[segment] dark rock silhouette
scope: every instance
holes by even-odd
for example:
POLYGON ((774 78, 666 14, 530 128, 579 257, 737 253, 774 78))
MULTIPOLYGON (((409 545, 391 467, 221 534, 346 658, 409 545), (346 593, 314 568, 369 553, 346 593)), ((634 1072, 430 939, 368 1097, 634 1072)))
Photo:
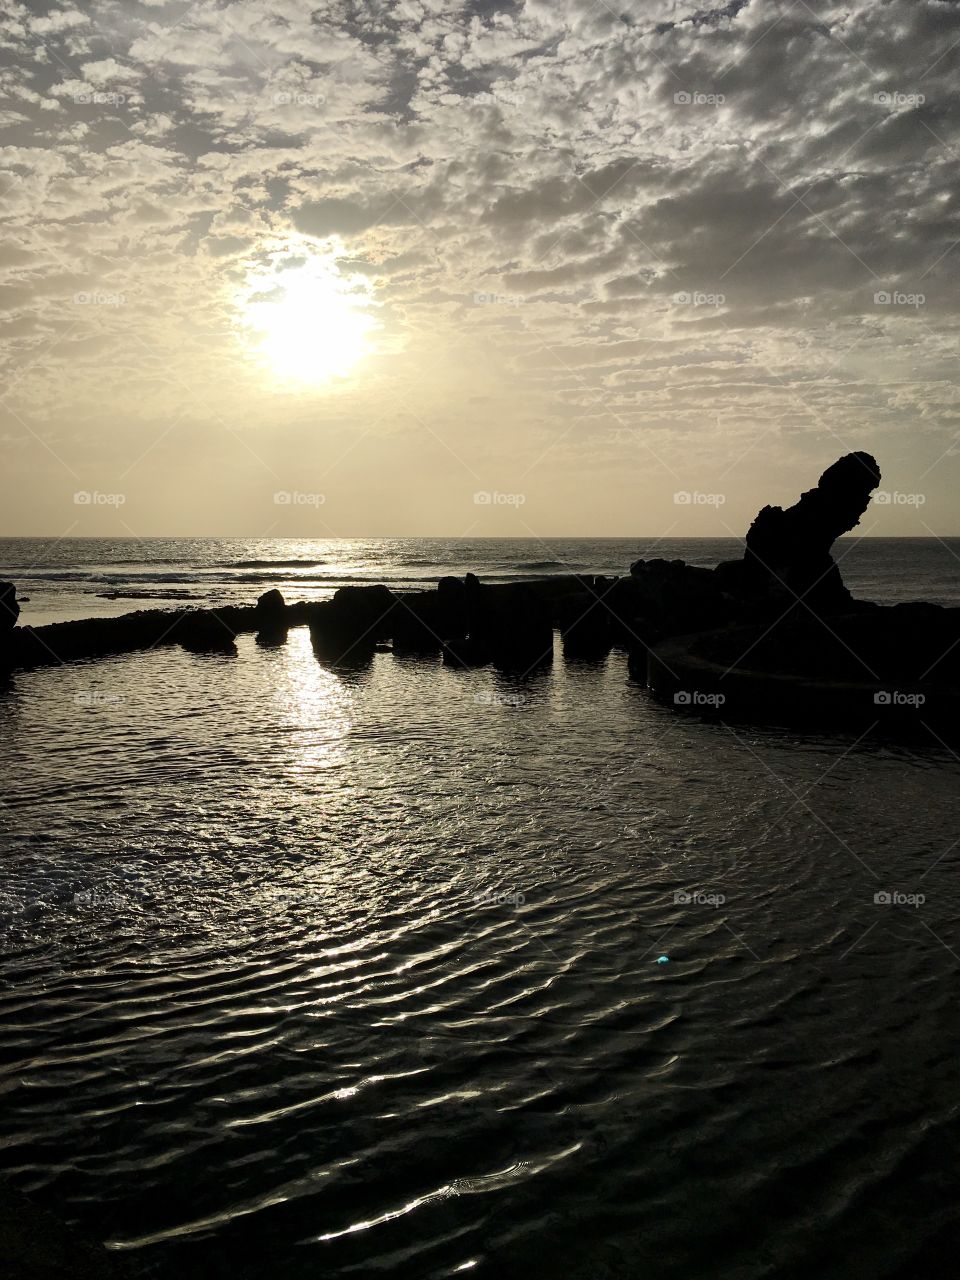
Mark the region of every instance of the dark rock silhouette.
POLYGON ((906 734, 927 741, 957 739, 960 722, 960 610, 918 601, 892 606, 875 605, 825 618, 809 610, 792 610, 771 621, 672 638, 655 647, 640 677, 657 696, 687 710, 728 720, 799 725, 817 729, 840 728, 906 734))
POLYGON ((0 636, 6 634, 16 626, 20 611, 20 607, 16 597, 16 588, 14 584, 9 582, 0 582, 0 636))
MULTIPOLYGON (((4 652, 8 668, 25 670, 123 653, 142 651, 181 643, 181 625, 189 642, 194 610, 151 609, 133 612, 116 617, 87 619, 32 627, 18 626, 8 634, 0 652, 4 652)), ((221 606, 216 611, 218 634, 224 635, 223 622, 232 634, 257 630, 260 622, 254 606, 221 606)), ((299 604, 288 608, 288 619, 292 625, 306 622, 309 605, 299 604)))
POLYGON ((437 593, 426 592, 415 595, 397 596, 397 604, 391 616, 390 625, 394 649, 399 652, 429 654, 439 653, 445 640, 453 634, 447 626, 442 602, 437 593))
MULTIPOLYGON (((445 639, 457 638, 466 635, 468 624, 468 596, 474 588, 468 587, 466 582, 454 577, 444 577, 438 581, 437 592, 441 613, 441 630, 445 639)), ((474 580, 473 575, 467 575, 474 580)))
POLYGON ((176 628, 176 637, 180 644, 190 652, 232 654, 236 654, 235 632, 230 624, 217 610, 192 610, 185 613, 180 619, 176 628))
POLYGON ((616 647, 644 655, 650 646, 669 635, 706 630, 725 625, 734 614, 734 606, 717 581, 712 570, 691 566, 680 560, 653 559, 649 561, 639 560, 632 565, 629 577, 609 579, 598 578, 584 585, 584 592, 561 601, 559 621, 566 655, 577 658, 599 657, 616 647))
POLYGON ((621 639, 627 646, 638 634, 650 637, 657 633, 664 635, 715 628, 727 624, 733 611, 711 569, 688 565, 680 560, 653 559, 648 561, 639 560, 631 566, 630 579, 618 581, 617 589, 633 602, 635 620, 643 624, 638 630, 635 626, 621 639))
POLYGON ((526 583, 483 585, 474 575, 467 574, 464 583, 464 602, 466 635, 445 651, 446 660, 457 665, 482 665, 486 660, 505 670, 525 670, 545 664, 552 659, 553 641, 553 619, 547 603, 526 583))
POLYGON ((256 606, 257 611, 266 624, 286 620, 286 605, 283 595, 278 589, 274 588, 264 593, 258 598, 256 606))
POLYGON ((440 652, 444 640, 440 605, 436 596, 431 593, 423 593, 423 597, 419 599, 404 597, 393 613, 390 625, 394 649, 399 652, 430 654, 440 652))
POLYGON ((558 619, 565 658, 577 660, 594 660, 605 657, 613 647, 615 640, 615 628, 608 597, 611 585, 605 580, 599 580, 586 586, 582 592, 568 597, 560 602, 558 619))
POLYGON ((278 589, 271 589, 259 597, 256 606, 256 613, 260 623, 255 642, 264 647, 277 647, 286 642, 288 631, 288 611, 283 595, 278 589))
POLYGON ((734 595, 802 600, 809 609, 822 613, 846 612, 852 605, 852 598, 830 553, 836 539, 856 527, 882 477, 877 462, 869 453, 857 452, 843 456, 824 471, 816 487, 803 493, 797 503, 786 509, 776 506, 764 506, 747 531, 744 561, 721 564, 716 571, 719 583, 734 595))
POLYGON ((337 624, 345 634, 349 633, 359 643, 367 644, 372 648, 377 642, 390 639, 391 630, 390 624, 396 605, 396 597, 385 585, 349 586, 341 588, 335 593, 332 601, 333 611, 337 624))
POLYGON ((371 657, 377 645, 392 640, 392 618, 397 607, 397 599, 385 585, 343 587, 336 592, 332 600, 313 606, 309 614, 309 622, 314 650, 322 660, 334 664, 354 664, 371 657))

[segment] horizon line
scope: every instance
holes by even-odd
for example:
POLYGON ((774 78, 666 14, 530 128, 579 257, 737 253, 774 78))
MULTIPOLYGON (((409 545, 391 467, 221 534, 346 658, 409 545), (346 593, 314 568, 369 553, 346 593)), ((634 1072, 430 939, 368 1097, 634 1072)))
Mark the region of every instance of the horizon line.
MULTIPOLYGON (((76 534, 0 534, 0 542, 30 539, 59 542, 112 540, 132 542, 206 540, 326 542, 424 540, 436 540, 470 542, 499 541, 531 542, 587 540, 598 541, 640 541, 660 543, 683 541, 745 541, 746 534, 672 534, 554 534, 534 535, 392 534, 318 535, 208 534, 152 534, 148 535, 76 534)), ((960 538, 960 533, 929 534, 857 534, 852 531, 839 536, 836 540, 879 541, 927 540, 936 541, 946 538, 960 538)))

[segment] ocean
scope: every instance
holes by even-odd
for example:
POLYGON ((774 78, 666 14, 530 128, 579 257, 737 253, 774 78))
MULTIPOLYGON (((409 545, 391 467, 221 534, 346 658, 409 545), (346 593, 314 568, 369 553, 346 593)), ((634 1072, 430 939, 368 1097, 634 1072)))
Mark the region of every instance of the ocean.
MULTIPOLYGON (((949 1275, 959 1230, 956 982, 960 968, 960 760, 935 738, 902 746, 876 736, 753 728, 677 715, 629 680, 624 656, 554 665, 520 677, 383 653, 349 672, 322 665, 302 627, 274 649, 241 635, 236 656, 189 654, 178 646, 18 674, 0 701, 0 1174, 109 1248, 143 1280, 313 1280, 317 1277, 643 1277, 647 1280, 838 1280, 855 1275, 933 1280, 949 1275)), ((623 573, 634 558, 659 555, 708 565, 737 553, 736 541, 639 540, 271 542, 234 540, 21 540, 0 543, 0 574, 21 586, 27 623, 189 601, 250 600, 275 585, 290 599, 322 597, 347 580, 416 585, 470 569, 491 580, 567 572, 623 573)), ((958 540, 846 540, 837 553, 856 593, 889 602, 922 597, 958 604, 958 540)))
MULTIPOLYGON (((705 567, 743 554, 742 540, 730 538, 378 539, 78 539, 0 538, 0 579, 14 580, 26 601, 21 622, 31 625, 87 617, 116 615, 136 609, 251 602, 266 589, 278 586, 289 600, 328 598, 341 585, 383 582, 398 588, 421 589, 433 586, 441 575, 474 572, 485 581, 497 582, 572 573, 623 575, 635 559, 676 558, 705 567)), ((857 595, 890 603, 921 597, 945 604, 960 604, 960 538, 846 538, 834 548, 846 581, 857 595)))

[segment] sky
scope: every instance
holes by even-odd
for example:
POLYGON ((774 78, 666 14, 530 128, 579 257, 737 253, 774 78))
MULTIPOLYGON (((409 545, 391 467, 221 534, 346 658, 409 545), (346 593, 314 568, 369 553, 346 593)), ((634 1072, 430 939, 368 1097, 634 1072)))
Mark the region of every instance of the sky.
POLYGON ((860 525, 864 535, 960 535, 957 307, 960 5, 956 0, 737 0, 714 10, 681 0, 418 0, 304 3, 300 0, 96 0, 86 4, 4 3, 0 11, 0 130, 0 535, 481 536, 739 536, 763 503, 791 503, 841 453, 867 448, 882 466, 881 492, 860 525))

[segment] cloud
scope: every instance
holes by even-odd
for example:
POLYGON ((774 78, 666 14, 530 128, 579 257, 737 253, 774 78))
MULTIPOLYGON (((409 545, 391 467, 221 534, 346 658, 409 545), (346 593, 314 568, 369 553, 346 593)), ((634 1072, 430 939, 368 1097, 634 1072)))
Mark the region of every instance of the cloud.
MULTIPOLYGON (((960 204, 955 185, 958 115, 950 48, 960 37, 960 5, 934 0, 700 5, 662 0, 624 11, 582 0, 415 0, 303 5, 292 0, 201 0, 193 5, 60 7, 39 16, 15 5, 0 18, 0 44, 18 54, 0 73, 6 108, 0 186, 9 249, 0 259, 0 300, 17 325, 4 329, 0 347, 19 413, 42 412, 52 429, 109 399, 113 419, 133 424, 202 397, 209 429, 221 412, 250 430, 292 431, 301 411, 291 398, 280 410, 244 363, 234 302, 246 271, 288 241, 336 242, 386 303, 371 384, 348 389, 349 417, 374 435, 395 429, 390 406, 402 397, 425 422, 436 412, 453 455, 504 445, 529 463, 542 451, 542 423, 576 417, 668 433, 657 453, 703 430, 706 450, 723 453, 717 415, 736 438, 754 433, 758 460, 783 436, 859 444, 879 431, 908 459, 914 422, 945 448, 956 429, 957 255, 960 251, 960 204), (74 276, 125 305, 89 307, 79 318, 58 292, 74 276), (514 406, 499 425, 480 416, 491 395, 514 406), (78 323, 83 343, 54 340, 78 323)), ((544 466, 583 467, 595 445, 594 430, 575 426, 544 466)))

